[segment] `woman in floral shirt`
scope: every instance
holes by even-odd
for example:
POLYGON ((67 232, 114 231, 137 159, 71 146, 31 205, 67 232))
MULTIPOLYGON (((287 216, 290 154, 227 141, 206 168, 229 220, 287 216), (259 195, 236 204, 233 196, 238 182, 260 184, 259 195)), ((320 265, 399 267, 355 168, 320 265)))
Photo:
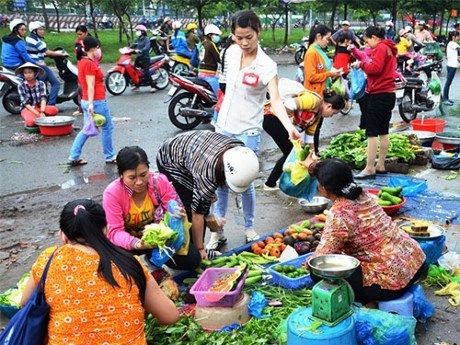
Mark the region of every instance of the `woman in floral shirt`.
MULTIPOLYGON (((318 163, 314 168, 313 172, 318 180, 318 189, 321 194, 332 201, 333 205, 327 217, 325 226, 320 243, 314 253, 313 257, 324 254, 346 254, 356 258, 361 262, 360 266, 347 281, 351 284, 357 300, 366 303, 377 300, 381 301, 399 298, 418 278, 422 272, 425 259, 425 255, 417 242, 411 238, 392 221, 370 194, 354 183, 351 169, 344 161, 337 159, 328 159, 318 163)), ((312 276, 313 280, 319 279, 312 276)))

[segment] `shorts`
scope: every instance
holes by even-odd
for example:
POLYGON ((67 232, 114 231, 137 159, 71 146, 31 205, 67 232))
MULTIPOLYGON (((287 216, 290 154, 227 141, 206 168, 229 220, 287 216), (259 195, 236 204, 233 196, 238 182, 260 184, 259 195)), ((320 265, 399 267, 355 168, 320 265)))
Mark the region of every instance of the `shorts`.
POLYGON ((365 127, 367 137, 375 137, 381 135, 385 135, 389 133, 389 126, 392 115, 392 111, 395 105, 396 99, 396 93, 368 94, 366 93, 362 102, 363 107, 362 108, 364 120, 364 129, 365 127))

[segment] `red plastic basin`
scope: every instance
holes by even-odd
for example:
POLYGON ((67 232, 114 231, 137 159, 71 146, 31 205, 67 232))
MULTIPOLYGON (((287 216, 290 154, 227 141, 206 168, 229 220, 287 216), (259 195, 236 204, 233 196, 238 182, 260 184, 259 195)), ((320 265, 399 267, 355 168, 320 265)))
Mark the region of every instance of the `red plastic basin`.
POLYGON ((45 136, 60 136, 69 135, 72 131, 73 127, 72 124, 68 124, 70 125, 56 126, 51 127, 47 126, 43 126, 39 125, 40 133, 45 136))
MULTIPOLYGON (((391 215, 389 216, 396 214, 401 207, 406 203, 406 200, 404 196, 402 196, 402 201, 400 204, 388 206, 381 206, 387 215, 391 215)), ((377 189, 367 189, 368 192, 374 195, 377 195, 378 197, 379 190, 377 189)))
POLYGON ((443 132, 444 128, 447 123, 447 121, 442 119, 433 119, 429 118, 431 119, 416 119, 411 121, 410 123, 414 131, 415 130, 427 131, 432 132, 439 133, 443 132))

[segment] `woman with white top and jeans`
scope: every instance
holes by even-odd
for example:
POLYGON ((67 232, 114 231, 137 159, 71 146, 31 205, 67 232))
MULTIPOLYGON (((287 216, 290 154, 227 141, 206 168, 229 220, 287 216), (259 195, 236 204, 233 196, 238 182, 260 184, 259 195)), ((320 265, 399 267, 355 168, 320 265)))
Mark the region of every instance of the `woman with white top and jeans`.
POLYGON ((446 55, 447 59, 446 63, 447 67, 447 76, 443 91, 443 104, 451 106, 455 103, 449 99, 449 94, 450 86, 455 76, 457 69, 459 66, 460 57, 458 56, 458 52, 460 47, 457 43, 458 39, 459 41, 460 33, 456 30, 449 32, 448 39, 448 43, 446 49, 446 55))
MULTIPOLYGON (((300 135, 289 119, 279 94, 278 85, 277 65, 265 53, 259 46, 258 42, 262 26, 259 17, 251 10, 243 10, 238 12, 233 16, 231 30, 236 43, 227 49, 228 59, 226 90, 225 96, 220 109, 215 131, 240 140, 255 152, 259 152, 260 136, 263 120, 263 108, 267 90, 269 91, 272 104, 281 122, 286 129, 291 139, 300 139, 300 135)), ((246 242, 254 241, 260 237, 254 230, 255 194, 253 183, 242 195, 243 212, 245 220, 246 242)), ((217 216, 224 217, 228 206, 229 189, 227 185, 217 190, 218 199, 215 205, 214 211, 217 216)), ((225 240, 223 229, 220 233, 213 233, 207 247, 209 249, 218 249, 225 240)))

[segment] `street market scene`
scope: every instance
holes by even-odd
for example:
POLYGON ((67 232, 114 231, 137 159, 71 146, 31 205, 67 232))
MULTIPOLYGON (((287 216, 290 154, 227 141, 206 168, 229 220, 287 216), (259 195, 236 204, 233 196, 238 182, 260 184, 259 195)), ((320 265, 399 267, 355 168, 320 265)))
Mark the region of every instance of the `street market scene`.
POLYGON ((130 15, 95 0, 70 10, 62 8, 60 17, 25 0, 1 6, 0 125, 0 344, 423 344, 459 344, 460 278, 460 77, 460 26, 456 19, 460 3, 443 2, 443 8, 431 8, 429 4, 387 0, 375 5, 340 1, 258 1, 248 4, 199 1, 205 7, 197 8, 194 1, 145 1, 131 4, 130 15))

